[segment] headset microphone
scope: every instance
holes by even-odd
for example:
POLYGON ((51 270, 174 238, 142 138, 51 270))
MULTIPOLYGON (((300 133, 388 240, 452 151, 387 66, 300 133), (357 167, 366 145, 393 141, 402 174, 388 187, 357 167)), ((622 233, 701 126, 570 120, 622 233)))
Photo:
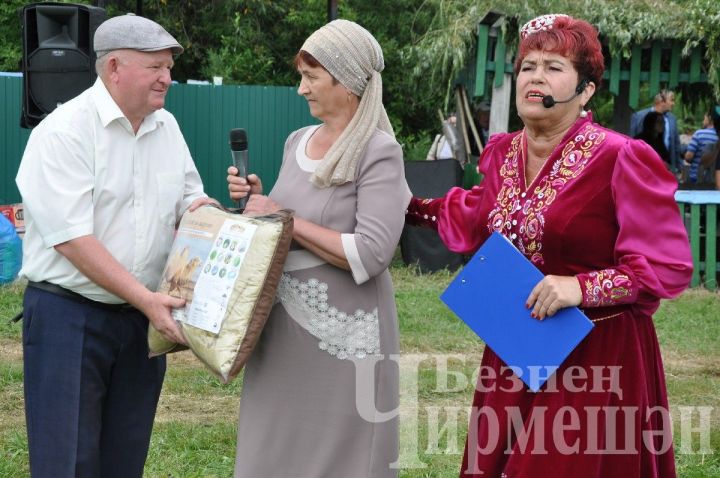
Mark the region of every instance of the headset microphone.
POLYGON ((575 94, 566 100, 560 101, 555 100, 552 95, 546 95, 542 97, 542 103, 545 108, 550 108, 558 104, 568 103, 574 99, 583 92, 589 83, 589 79, 583 79, 578 85, 575 90, 575 94))

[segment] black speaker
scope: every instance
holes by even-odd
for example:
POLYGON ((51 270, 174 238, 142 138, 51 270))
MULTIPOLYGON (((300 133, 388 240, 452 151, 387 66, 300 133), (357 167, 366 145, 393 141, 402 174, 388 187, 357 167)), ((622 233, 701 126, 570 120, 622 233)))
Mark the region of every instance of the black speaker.
POLYGON ((27 128, 35 126, 59 105, 73 98, 92 85, 96 77, 93 38, 96 29, 106 18, 105 9, 86 5, 47 2, 25 5, 21 11, 23 46, 22 71, 23 75, 23 94, 21 126, 27 128))
MULTIPOLYGON (((402 258, 406 264, 417 264, 422 273, 431 272, 443 269, 455 270, 464 264, 464 256, 449 251, 443 243, 436 231, 413 226, 405 225, 400 242, 402 258)), ((458 161, 451 159, 430 161, 405 161, 405 172, 406 180, 414 196, 424 198, 435 198, 444 196, 449 189, 462 184, 463 176, 463 170, 458 161)))

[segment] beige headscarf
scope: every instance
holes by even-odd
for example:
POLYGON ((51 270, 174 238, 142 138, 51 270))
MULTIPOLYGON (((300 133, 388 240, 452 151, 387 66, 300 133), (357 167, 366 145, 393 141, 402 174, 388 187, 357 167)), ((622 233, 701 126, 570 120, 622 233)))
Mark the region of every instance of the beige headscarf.
POLYGON ((377 127, 395 137, 382 102, 382 81, 380 73, 384 68, 384 60, 381 47, 373 36, 365 29, 356 23, 345 20, 335 20, 318 29, 306 40, 301 49, 311 55, 335 78, 344 86, 361 98, 358 109, 348 125, 329 150, 311 177, 311 181, 318 187, 325 187, 343 184, 354 180, 357 161, 377 127))

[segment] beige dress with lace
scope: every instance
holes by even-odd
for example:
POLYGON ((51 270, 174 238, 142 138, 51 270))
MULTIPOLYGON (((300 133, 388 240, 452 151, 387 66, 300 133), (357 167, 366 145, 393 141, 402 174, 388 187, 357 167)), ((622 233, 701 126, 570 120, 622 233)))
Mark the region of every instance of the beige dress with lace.
POLYGON ((256 349, 246 367, 240 410, 235 476, 243 478, 274 477, 394 477, 398 472, 390 466, 398 456, 399 343, 397 317, 391 279, 387 268, 392 258, 403 227, 405 210, 411 196, 405 181, 401 148, 391 136, 377 130, 371 139, 357 169, 355 182, 319 190, 308 180, 317 163, 305 155, 307 140, 317 127, 311 126, 292 133, 286 142, 282 168, 270 197, 284 208, 295 209, 297 216, 342 233, 342 242, 352 271, 341 270, 294 244, 278 292, 278 302, 273 309, 256 349))

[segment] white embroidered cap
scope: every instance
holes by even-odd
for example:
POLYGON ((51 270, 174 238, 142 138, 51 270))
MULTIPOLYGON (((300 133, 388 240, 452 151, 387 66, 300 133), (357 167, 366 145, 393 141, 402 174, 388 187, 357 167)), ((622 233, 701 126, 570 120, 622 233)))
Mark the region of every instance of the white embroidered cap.
POLYGON ((569 18, 569 15, 563 14, 548 14, 546 15, 539 16, 531 20, 521 27, 520 34, 521 39, 525 39, 528 36, 537 32, 551 30, 556 19, 562 17, 569 18))

